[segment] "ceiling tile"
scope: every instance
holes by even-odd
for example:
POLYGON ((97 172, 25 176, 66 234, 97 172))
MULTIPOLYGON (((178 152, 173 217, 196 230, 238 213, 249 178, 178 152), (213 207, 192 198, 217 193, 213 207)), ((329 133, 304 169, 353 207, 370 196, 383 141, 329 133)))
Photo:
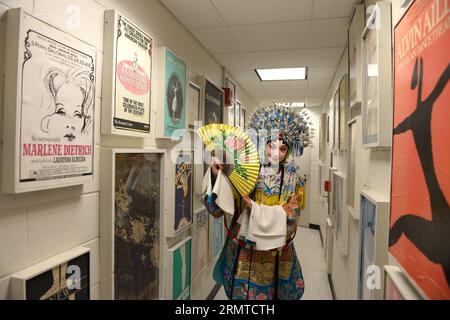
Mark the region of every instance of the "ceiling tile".
POLYGON ((181 23, 189 29, 194 28, 214 27, 218 27, 225 26, 225 24, 220 16, 217 12, 214 7, 209 0, 195 0, 195 6, 192 1, 166 0, 160 0, 178 19, 181 23))
POLYGON ((245 58, 248 63, 248 66, 254 68, 274 68, 293 67, 308 66, 308 49, 300 49, 298 50, 288 50, 270 51, 252 52, 248 52, 244 53, 245 58))
POLYGON ((336 67, 310 67, 312 68, 308 68, 308 81, 328 81, 330 82, 335 72, 336 67))
POLYGON ((251 67, 247 61, 245 54, 239 53, 218 53, 214 55, 217 60, 225 67, 228 69, 230 68, 237 69, 247 69, 251 68, 251 67))
POLYGON ((230 28, 233 35, 237 40, 237 44, 240 48, 240 52, 253 51, 266 51, 292 49, 297 49, 308 48, 309 42, 308 44, 310 26, 309 22, 303 21, 305 22, 297 22, 277 23, 231 27, 230 28))
POLYGON ((321 20, 313 20, 311 24, 311 47, 313 48, 344 47, 346 43, 347 39, 347 28, 351 19, 348 17, 346 18, 341 18, 321 20))
POLYGON ((229 27, 230 26, 274 22, 283 22, 309 19, 311 13, 313 0, 229 0, 212 0, 217 9, 229 27))
POLYGON ((350 17, 353 13, 353 9, 355 5, 361 3, 361 0, 313 0, 313 14, 312 18, 315 19, 325 18, 344 17, 350 17))
POLYGON ((196 38, 203 44, 209 52, 213 54, 223 52, 239 52, 239 47, 235 40, 226 27, 221 27, 217 28, 191 29, 191 31, 196 38))
POLYGON ((344 50, 344 47, 337 47, 335 48, 329 48, 311 49, 310 54, 309 67, 336 67, 339 62, 341 56, 344 50))
POLYGON ((228 72, 234 80, 240 83, 243 82, 241 83, 249 82, 260 83, 260 80, 256 73, 253 69, 236 69, 230 68, 226 70, 228 71, 228 72))

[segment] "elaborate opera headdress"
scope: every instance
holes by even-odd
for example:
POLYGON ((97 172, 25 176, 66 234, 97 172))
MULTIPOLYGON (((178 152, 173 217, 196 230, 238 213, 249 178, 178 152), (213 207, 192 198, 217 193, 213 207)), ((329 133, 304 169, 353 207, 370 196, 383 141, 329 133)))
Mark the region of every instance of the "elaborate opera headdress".
POLYGON ((289 147, 289 153, 294 157, 301 156, 305 147, 310 146, 313 135, 312 123, 309 120, 310 117, 305 108, 300 109, 273 104, 268 106, 258 108, 252 113, 248 125, 252 132, 251 134, 256 141, 260 152, 264 152, 266 144, 269 140, 282 139, 289 147))

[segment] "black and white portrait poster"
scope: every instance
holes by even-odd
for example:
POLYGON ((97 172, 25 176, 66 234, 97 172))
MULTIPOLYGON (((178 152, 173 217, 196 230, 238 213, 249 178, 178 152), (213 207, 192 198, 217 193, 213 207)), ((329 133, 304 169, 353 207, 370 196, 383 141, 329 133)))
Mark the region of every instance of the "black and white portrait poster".
POLYGON ((224 92, 209 81, 205 79, 205 118, 204 120, 205 124, 219 123, 223 123, 224 96, 224 92))
POLYGON ((150 133, 150 114, 151 92, 151 76, 153 44, 153 39, 138 27, 123 16, 113 11, 115 24, 117 29, 116 33, 115 62, 115 70, 113 108, 113 124, 115 129, 132 131, 146 133, 150 133))
POLYGON ((24 13, 21 20, 19 50, 19 98, 18 102, 20 125, 19 133, 20 149, 20 160, 19 171, 21 183, 37 181, 72 178, 93 175, 94 128, 96 53, 95 48, 24 13))

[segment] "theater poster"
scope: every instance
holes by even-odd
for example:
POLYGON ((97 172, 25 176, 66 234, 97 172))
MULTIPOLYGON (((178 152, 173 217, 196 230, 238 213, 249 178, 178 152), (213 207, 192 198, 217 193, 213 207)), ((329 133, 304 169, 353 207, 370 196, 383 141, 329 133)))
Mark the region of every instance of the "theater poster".
POLYGON ((391 206, 389 244, 391 253, 413 281, 423 295, 431 299, 450 299, 450 173, 448 169, 450 161, 450 127, 448 123, 450 116, 450 89, 448 83, 450 72, 450 32, 449 28, 450 8, 448 0, 415 0, 395 28, 394 56, 395 56, 393 146, 391 206))
POLYGON ((175 168, 175 210, 174 233, 177 233, 186 227, 192 224, 192 215, 193 211, 192 202, 193 198, 192 193, 193 191, 192 186, 193 176, 192 172, 193 164, 192 165, 193 157, 192 152, 181 152, 178 156, 175 168))
POLYGON ((151 82, 153 39, 146 33, 132 22, 122 15, 112 10, 114 17, 114 25, 116 29, 115 37, 114 59, 115 63, 113 100, 113 123, 114 129, 124 131, 131 131, 141 133, 150 133, 150 125, 151 82))
MULTIPOLYGON (((206 124, 219 123, 223 123, 224 96, 223 90, 217 87, 211 82, 209 80, 205 80, 205 85, 204 118, 204 123, 206 124)), ((235 111, 235 117, 236 115, 236 109, 235 111)))
POLYGON ((191 290, 191 237, 188 237, 177 244, 173 247, 168 249, 169 254, 168 259, 168 274, 166 286, 166 299, 177 300, 190 300, 191 290))
POLYGON ((165 96, 164 119, 164 137, 170 137, 175 130, 180 129, 184 129, 186 125, 185 121, 186 115, 186 63, 179 58, 171 50, 165 49, 165 96))
POLYGON ((20 9, 10 9, 8 13, 8 45, 5 96, 4 129, 4 155, 6 160, 4 164, 10 161, 16 163, 16 170, 4 168, 4 183, 8 184, 11 175, 15 176, 15 192, 30 191, 73 184, 77 181, 92 180, 93 170, 96 56, 95 48, 27 14, 20 9))

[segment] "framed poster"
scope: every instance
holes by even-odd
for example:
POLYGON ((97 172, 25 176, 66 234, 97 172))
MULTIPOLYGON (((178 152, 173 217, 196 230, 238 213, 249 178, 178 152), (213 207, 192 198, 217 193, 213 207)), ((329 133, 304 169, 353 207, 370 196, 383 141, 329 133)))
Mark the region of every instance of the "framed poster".
POLYGON ((330 143, 330 130, 331 132, 330 124, 331 126, 330 121, 330 116, 331 115, 327 114, 326 119, 326 142, 329 143, 330 143))
POLYGON ((348 152, 347 161, 347 193, 346 202, 347 208, 353 219, 359 220, 360 215, 360 196, 358 190, 362 190, 364 183, 361 174, 363 166, 361 153, 362 147, 362 133, 361 116, 357 116, 347 123, 349 139, 347 148, 348 152))
POLYGON ((346 113, 348 97, 347 90, 348 87, 347 82, 348 79, 346 73, 341 80, 339 86, 339 149, 341 150, 345 150, 346 148, 346 135, 345 137, 346 129, 346 113))
POLYGON ((233 105, 229 107, 227 107, 228 113, 228 125, 235 126, 235 105, 233 102, 233 105))
POLYGON ((153 300, 161 298, 162 287, 160 263, 160 248, 162 244, 160 233, 162 209, 161 205, 164 192, 164 167, 165 151, 156 149, 106 149, 102 150, 102 165, 100 217, 100 253, 101 299, 140 300, 153 300))
POLYGON ((450 261, 449 257, 450 211, 450 176, 448 172, 450 153, 448 146, 450 136, 449 115, 450 88, 448 84, 450 75, 449 57, 450 47, 450 32, 447 27, 450 13, 447 7, 436 5, 435 1, 424 0, 413 2, 395 28, 394 35, 394 106, 392 166, 391 211, 389 240, 390 252, 423 295, 430 299, 450 299, 450 261), (421 37, 411 46, 405 46, 405 42, 413 30, 422 30, 421 37), (431 22, 433 28, 423 27, 426 20, 431 22))
POLYGON ((246 113, 246 109, 241 106, 240 111, 240 126, 242 130, 245 130, 246 113))
MULTIPOLYGON (((203 77, 204 81, 204 88, 205 86, 204 93, 204 124, 219 123, 223 123, 224 98, 224 93, 222 89, 215 85, 209 80, 203 77)), ((236 110, 235 113, 236 116, 236 110)))
POLYGON ((106 135, 120 135, 142 137, 146 137, 150 134, 152 81, 152 68, 154 44, 154 39, 142 29, 127 18, 115 10, 105 10, 104 32, 103 78, 102 99, 102 133, 106 135))
POLYGON ((90 248, 77 247, 27 268, 12 275, 10 279, 11 287, 11 298, 14 300, 90 300, 90 248))
POLYGON ((385 277, 385 289, 384 300, 421 300, 423 299, 420 295, 411 284, 406 276, 403 272, 398 266, 392 265, 384 265, 385 277))
POLYGON ((201 98, 201 88, 193 82, 189 81, 188 86, 188 91, 187 98, 188 100, 186 118, 189 129, 194 129, 194 122, 200 120, 201 98))
POLYGON ((193 204, 193 151, 180 151, 177 158, 175 166, 175 191, 174 189, 175 197, 175 220, 173 226, 173 233, 176 234, 188 226, 192 224, 193 204))
POLYGON ((94 146, 96 49, 89 45, 33 17, 19 8, 7 10, 6 33, 4 103, 3 126, 3 166, 2 191, 6 193, 18 193, 81 184, 93 180, 94 146))
POLYGON ((360 242, 359 265, 358 299, 363 300, 381 300, 383 296, 384 273, 382 272, 384 265, 388 263, 387 250, 388 234, 387 230, 389 217, 389 202, 384 196, 372 190, 362 189, 360 195, 360 242), (380 277, 374 277, 375 268, 380 271, 380 277))
POLYGON ((226 88, 230 88, 231 89, 231 93, 232 101, 235 101, 236 99, 236 83, 228 77, 226 77, 225 84, 226 88))
POLYGON ((235 109, 234 113, 235 117, 235 125, 236 127, 240 127, 241 125, 241 119, 240 115, 241 111, 241 103, 239 101, 235 101, 235 109))
POLYGON ((334 117, 334 136, 333 134, 334 140, 334 145, 333 150, 335 151, 339 150, 340 146, 340 104, 339 87, 338 89, 335 93, 333 101, 334 117))
POLYGON ((363 133, 363 145, 366 147, 391 147, 392 102, 392 77, 391 73, 392 67, 391 56, 392 58, 391 41, 391 6, 389 1, 378 1, 367 23, 362 35, 362 99, 363 133))
POLYGON ((326 113, 322 113, 320 118, 319 127, 319 159, 323 161, 325 161, 325 149, 327 134, 327 115, 326 113))
POLYGON ((209 220, 210 221, 209 230, 209 247, 210 261, 214 261, 214 260, 221 251, 222 249, 223 241, 224 227, 223 220, 223 216, 219 218, 215 218, 211 216, 209 220))
POLYGON ((331 218, 333 229, 334 238, 337 244, 340 253, 345 256, 348 254, 348 237, 349 227, 348 212, 344 206, 346 180, 346 176, 342 172, 338 171, 333 171, 333 174, 331 182, 332 186, 332 205, 331 218))
POLYGON ((207 211, 203 208, 199 208, 194 214, 195 218, 194 218, 193 241, 193 276, 194 278, 200 274, 207 266, 208 260, 208 253, 209 221, 209 215, 207 211))
POLYGON ((361 36, 364 28, 365 20, 365 5, 356 5, 348 31, 348 77, 349 93, 350 119, 358 115, 358 110, 361 111, 361 97, 362 93, 361 82, 361 36))
POLYGON ((166 293, 166 299, 171 300, 190 300, 191 290, 191 237, 188 237, 179 243, 168 249, 167 269, 166 293))

